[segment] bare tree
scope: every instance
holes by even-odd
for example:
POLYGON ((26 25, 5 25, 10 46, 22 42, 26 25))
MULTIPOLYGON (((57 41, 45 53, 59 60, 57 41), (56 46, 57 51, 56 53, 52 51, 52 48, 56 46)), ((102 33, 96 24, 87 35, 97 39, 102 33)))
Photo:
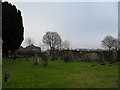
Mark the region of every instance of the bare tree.
POLYGON ((113 37, 109 35, 107 36, 102 40, 102 44, 103 48, 107 49, 105 48, 109 49, 109 52, 111 48, 112 48, 114 44, 113 40, 114 42, 114 37, 113 37))
POLYGON ((50 50, 52 50, 60 48, 61 44, 61 40, 62 42, 60 35, 56 32, 49 32, 51 31, 47 32, 46 33, 43 37, 43 43, 44 43, 50 47, 50 50))
POLYGON ((62 42, 62 49, 69 49, 70 47, 70 41, 69 40, 65 40, 63 41, 62 42))
POLYGON ((120 41, 118 38, 113 38, 113 46, 116 51, 118 50, 120 41))
POLYGON ((113 37, 109 35, 110 36, 107 36, 103 39, 102 44, 104 48, 108 48, 110 50, 111 48, 115 48, 113 49, 117 50, 119 46, 118 44, 120 41, 116 38, 113 37))
MULTIPOLYGON (((108 48, 110 52, 111 49, 113 49, 113 60, 111 61, 115 62, 116 62, 116 61, 118 57, 117 56, 117 51, 119 46, 118 42, 119 44, 119 40, 118 39, 113 37, 109 35, 110 36, 107 36, 103 39, 102 44, 104 48, 108 48)), ((111 54, 110 55, 111 57, 111 54)))

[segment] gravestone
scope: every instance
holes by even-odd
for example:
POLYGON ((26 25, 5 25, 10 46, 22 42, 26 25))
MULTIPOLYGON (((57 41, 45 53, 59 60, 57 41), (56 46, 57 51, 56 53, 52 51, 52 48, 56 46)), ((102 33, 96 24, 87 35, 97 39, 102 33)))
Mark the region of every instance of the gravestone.
POLYGON ((65 61, 66 63, 71 61, 71 56, 68 52, 67 50, 65 53, 64 59, 64 63, 65 61))
POLYGON ((56 53, 57 52, 53 51, 51 53, 51 60, 56 60, 56 53))
POLYGON ((7 84, 9 76, 9 74, 6 70, 4 74, 4 84, 7 84))
POLYGON ((37 54, 35 54, 34 57, 33 62, 34 60, 34 65, 39 65, 39 58, 37 54))
POLYGON ((29 57, 30 57, 28 53, 26 56, 25 54, 26 61, 29 61, 29 57))
POLYGON ((47 67, 48 65, 48 57, 47 53, 44 53, 42 58, 44 63, 44 66, 47 67))

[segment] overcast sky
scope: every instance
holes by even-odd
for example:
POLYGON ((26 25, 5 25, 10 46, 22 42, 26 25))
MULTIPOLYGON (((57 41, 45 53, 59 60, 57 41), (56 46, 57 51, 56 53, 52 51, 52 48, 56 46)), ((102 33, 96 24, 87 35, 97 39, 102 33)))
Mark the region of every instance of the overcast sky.
POLYGON ((101 40, 107 35, 112 35, 113 37, 117 37, 118 35, 118 3, 116 2, 12 2, 21 12, 23 17, 24 33, 24 39, 25 39, 22 44, 24 46, 26 46, 25 40, 28 38, 33 38, 34 42, 35 45, 39 45, 42 44, 42 38, 44 34, 48 31, 55 31, 59 33, 63 41, 64 40, 69 40, 72 48, 101 48, 101 40))

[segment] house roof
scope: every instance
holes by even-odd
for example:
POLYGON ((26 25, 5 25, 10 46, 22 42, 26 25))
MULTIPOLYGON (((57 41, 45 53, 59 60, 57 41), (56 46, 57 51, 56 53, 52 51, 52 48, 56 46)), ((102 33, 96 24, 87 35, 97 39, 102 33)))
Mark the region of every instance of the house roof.
POLYGON ((18 50, 18 52, 21 52, 26 53, 30 51, 41 51, 41 48, 32 44, 30 46, 24 47, 26 48, 20 47, 18 50))

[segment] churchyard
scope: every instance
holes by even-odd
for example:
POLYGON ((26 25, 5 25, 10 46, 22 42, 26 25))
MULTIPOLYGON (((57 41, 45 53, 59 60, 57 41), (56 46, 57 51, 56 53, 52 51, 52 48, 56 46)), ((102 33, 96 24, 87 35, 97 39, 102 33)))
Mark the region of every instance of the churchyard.
MULTIPOLYGON (((30 4, 30 6, 23 3, 21 5, 16 3, 15 5, 6 1, 2 3, 2 34, 2 40, 0 36, 0 56, 1 54, 0 61, 0 90, 2 84, 2 88, 118 88, 118 68, 120 60, 120 38, 118 38, 120 35, 113 31, 116 28, 117 21, 114 16, 115 21, 110 16, 117 13, 113 13, 114 9, 111 9, 111 13, 105 13, 108 12, 107 7, 112 5, 104 5, 95 3, 95 4, 91 3, 90 10, 85 5, 89 6, 89 4, 83 4, 75 3, 71 4, 65 2, 65 4, 61 3, 59 4, 55 3, 45 4, 45 6, 40 3, 37 7, 35 7, 38 3, 34 5, 30 4), (105 17, 97 15, 96 11, 100 11, 105 17), (110 24, 110 22, 116 22, 115 26, 112 25, 113 23, 110 24), (92 7, 97 5, 102 7, 98 8, 96 7, 92 7), (52 7, 47 8, 46 9, 47 5, 52 7), (84 5, 85 7, 87 9, 82 9, 84 5), (118 37, 114 36, 115 33, 118 37), (81 5, 82 7, 77 7, 81 5), (32 9, 29 8, 32 7, 32 9), (108 20, 111 19, 111 21, 108 20)), ((118 3, 116 3, 115 10, 118 6, 118 3)))
POLYGON ((29 59, 27 62, 25 58, 19 58, 15 60, 10 58, 3 60, 3 65, 2 70, 3 68, 2 77, 2 87, 5 88, 117 88, 118 86, 118 62, 113 64, 111 64, 108 62, 86 62, 82 61, 78 62, 74 61, 72 62, 66 63, 62 60, 53 60, 55 61, 49 60, 49 62, 48 67, 45 67, 43 62, 40 57, 39 61, 39 65, 34 65, 33 62, 33 58, 29 58, 29 59), (4 72, 7 71, 9 72, 9 76, 8 83, 6 84, 4 84, 4 72))

